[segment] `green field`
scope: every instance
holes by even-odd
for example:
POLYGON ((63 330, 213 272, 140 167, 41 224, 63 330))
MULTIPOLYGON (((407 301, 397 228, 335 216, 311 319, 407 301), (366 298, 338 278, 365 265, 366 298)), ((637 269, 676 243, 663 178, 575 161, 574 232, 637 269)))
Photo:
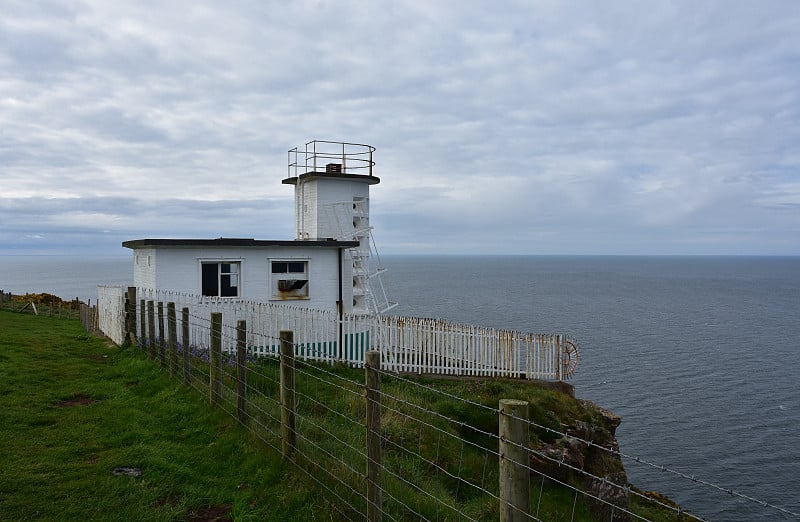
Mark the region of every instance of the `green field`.
POLYGON ((213 520, 216 513, 240 520, 335 520, 321 494, 306 482, 305 476, 282 462, 279 455, 255 439, 226 414, 210 408, 199 394, 172 381, 154 364, 129 350, 122 350, 84 332, 78 322, 0 311, 0 445, 3 449, 0 477, 0 520, 213 520), (141 469, 141 476, 113 475, 114 469, 124 467, 141 469))

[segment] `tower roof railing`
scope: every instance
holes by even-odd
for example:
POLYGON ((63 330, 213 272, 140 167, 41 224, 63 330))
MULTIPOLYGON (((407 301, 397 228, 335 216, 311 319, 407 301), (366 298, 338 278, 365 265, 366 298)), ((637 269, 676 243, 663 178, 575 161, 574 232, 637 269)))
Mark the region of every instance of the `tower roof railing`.
POLYGON ((288 177, 294 177, 311 172, 333 174, 343 174, 373 176, 373 154, 376 147, 366 144, 320 140, 314 140, 306 143, 303 149, 296 147, 288 151, 288 177))

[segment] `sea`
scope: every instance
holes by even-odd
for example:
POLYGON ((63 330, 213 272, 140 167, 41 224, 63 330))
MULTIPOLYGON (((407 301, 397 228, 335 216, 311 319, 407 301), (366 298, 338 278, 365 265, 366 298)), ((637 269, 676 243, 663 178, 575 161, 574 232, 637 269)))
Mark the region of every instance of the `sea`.
MULTIPOLYGON (((578 339, 580 362, 571 382, 578 398, 589 400, 623 417, 617 435, 630 482, 642 489, 662 492, 694 514, 710 520, 800 520, 800 504, 800 257, 496 256, 383 256, 384 284, 392 299, 400 303, 392 314, 432 318, 537 333, 563 333, 578 339)), ((96 284, 128 285, 132 280, 131 257, 0 256, 0 289, 16 293, 49 292, 66 299, 96 300, 96 284)))

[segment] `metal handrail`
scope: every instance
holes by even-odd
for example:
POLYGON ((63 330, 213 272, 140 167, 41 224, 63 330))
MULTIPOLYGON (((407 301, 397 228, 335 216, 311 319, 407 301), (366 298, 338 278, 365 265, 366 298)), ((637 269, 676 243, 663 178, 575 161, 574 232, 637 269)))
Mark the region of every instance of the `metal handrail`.
POLYGON ((298 146, 288 151, 288 175, 297 177, 299 169, 303 169, 302 173, 319 172, 319 169, 336 160, 341 167, 341 174, 357 174, 373 176, 373 167, 375 163, 372 156, 376 148, 367 144, 321 140, 313 140, 305 143, 305 150, 300 150, 298 146))

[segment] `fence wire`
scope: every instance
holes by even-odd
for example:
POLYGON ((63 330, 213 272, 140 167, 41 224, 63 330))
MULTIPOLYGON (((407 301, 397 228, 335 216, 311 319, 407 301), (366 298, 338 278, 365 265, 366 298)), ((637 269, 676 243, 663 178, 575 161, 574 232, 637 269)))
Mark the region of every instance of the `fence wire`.
MULTIPOLYGON (((499 409, 385 370, 378 370, 382 381, 380 396, 383 502, 380 507, 385 520, 495 520, 503 502, 498 485, 501 442, 496 426, 499 409), (473 418, 495 418, 493 427, 473 418)), ((364 376, 346 363, 339 368, 334 359, 313 362, 308 342, 294 342, 293 351, 310 356, 295 358, 294 381, 295 444, 291 461, 326 494, 330 505, 343 519, 366 519, 369 503, 364 476, 369 460, 366 448, 366 388, 364 376)), ((248 328, 246 332, 247 359, 237 360, 237 330, 235 324, 223 321, 221 332, 221 370, 218 389, 210 383, 212 334, 210 317, 194 312, 189 314, 190 344, 181 343, 182 320, 177 317, 178 358, 163 357, 167 336, 159 320, 136 309, 138 344, 143 353, 160 363, 179 379, 184 371, 171 367, 175 360, 188 362, 187 384, 236 419, 274 451, 283 451, 278 336, 248 328), (243 419, 238 401, 240 387, 246 391, 246 406, 243 419), (263 354, 258 347, 276 347, 263 354), (244 366, 244 380, 239 379, 240 366, 244 366)), ((527 456, 524 462, 511 462, 525 469, 531 477, 531 510, 521 514, 529 520, 661 520, 663 515, 675 520, 702 520, 697 516, 628 485, 546 453, 537 444, 520 444, 527 456), (545 460, 549 466, 533 464, 545 460)), ((776 514, 798 517, 797 513, 631 455, 530 419, 515 419, 528 424, 531 429, 637 465, 645 465, 758 504, 776 514)))

